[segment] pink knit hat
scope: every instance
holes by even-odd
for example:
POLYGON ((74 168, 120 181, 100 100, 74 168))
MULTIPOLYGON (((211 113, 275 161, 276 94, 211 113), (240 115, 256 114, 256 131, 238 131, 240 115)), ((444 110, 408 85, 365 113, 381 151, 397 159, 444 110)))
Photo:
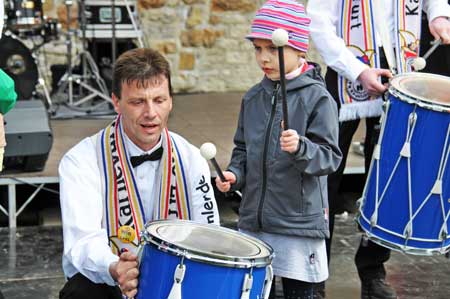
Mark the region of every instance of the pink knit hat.
POLYGON ((289 35, 288 46, 301 51, 306 52, 308 48, 309 36, 309 25, 311 21, 309 17, 306 15, 304 6, 293 0, 269 0, 257 11, 251 27, 251 34, 247 35, 246 38, 251 40, 255 38, 271 40, 273 31, 279 28, 286 30, 289 35))

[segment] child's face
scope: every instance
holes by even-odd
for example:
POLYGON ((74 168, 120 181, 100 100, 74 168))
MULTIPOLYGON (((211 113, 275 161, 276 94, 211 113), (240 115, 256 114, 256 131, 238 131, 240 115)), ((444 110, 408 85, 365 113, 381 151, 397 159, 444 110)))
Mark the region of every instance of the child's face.
MULTIPOLYGON (((255 50, 256 60, 258 64, 261 68, 267 77, 272 80, 280 80, 280 71, 278 57, 278 52, 277 48, 270 40, 260 39, 254 39, 253 42, 255 50)), ((285 73, 287 74, 293 71, 300 66, 300 58, 302 57, 303 53, 288 46, 284 46, 284 55, 285 73)))

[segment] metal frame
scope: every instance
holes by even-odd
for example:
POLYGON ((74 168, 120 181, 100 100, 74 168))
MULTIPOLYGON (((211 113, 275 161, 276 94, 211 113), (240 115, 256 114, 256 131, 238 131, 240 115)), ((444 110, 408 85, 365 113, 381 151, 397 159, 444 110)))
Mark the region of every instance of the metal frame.
POLYGON ((0 185, 8 185, 8 210, 0 204, 0 211, 9 217, 9 228, 17 228, 17 218, 20 214, 25 208, 35 197, 41 190, 57 192, 51 189, 45 188, 45 184, 55 183, 59 183, 59 177, 0 177, 0 185), (16 185, 20 185, 24 184, 32 186, 36 188, 35 190, 21 206, 17 210, 16 199, 16 185))

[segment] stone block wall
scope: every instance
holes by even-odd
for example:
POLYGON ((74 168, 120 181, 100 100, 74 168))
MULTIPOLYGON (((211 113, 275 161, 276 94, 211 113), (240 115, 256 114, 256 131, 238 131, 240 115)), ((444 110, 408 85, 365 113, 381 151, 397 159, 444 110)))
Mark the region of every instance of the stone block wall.
MULTIPOLYGON (((253 47, 244 37, 249 33, 251 20, 257 10, 266 0, 138 0, 138 17, 146 46, 154 48, 164 54, 171 63, 174 92, 181 93, 244 91, 260 80, 263 74, 256 64, 253 47)), ((64 56, 65 48, 59 40, 43 48, 51 59, 60 63, 64 56)), ((60 22, 65 23, 61 19, 65 9, 63 0, 51 0, 46 3, 47 14, 59 15, 60 22)), ((318 56, 312 48, 308 54, 308 59, 314 61, 320 61, 318 56)))

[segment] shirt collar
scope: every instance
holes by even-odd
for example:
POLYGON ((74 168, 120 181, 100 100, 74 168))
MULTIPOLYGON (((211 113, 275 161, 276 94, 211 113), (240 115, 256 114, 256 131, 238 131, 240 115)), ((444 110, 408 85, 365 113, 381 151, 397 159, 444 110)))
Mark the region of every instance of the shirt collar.
POLYGON ((132 156, 137 156, 145 154, 150 154, 162 146, 162 139, 161 136, 158 142, 153 148, 148 151, 144 151, 139 147, 131 141, 131 139, 127 136, 125 132, 124 133, 124 138, 126 146, 128 151, 128 155, 131 157, 132 156))

